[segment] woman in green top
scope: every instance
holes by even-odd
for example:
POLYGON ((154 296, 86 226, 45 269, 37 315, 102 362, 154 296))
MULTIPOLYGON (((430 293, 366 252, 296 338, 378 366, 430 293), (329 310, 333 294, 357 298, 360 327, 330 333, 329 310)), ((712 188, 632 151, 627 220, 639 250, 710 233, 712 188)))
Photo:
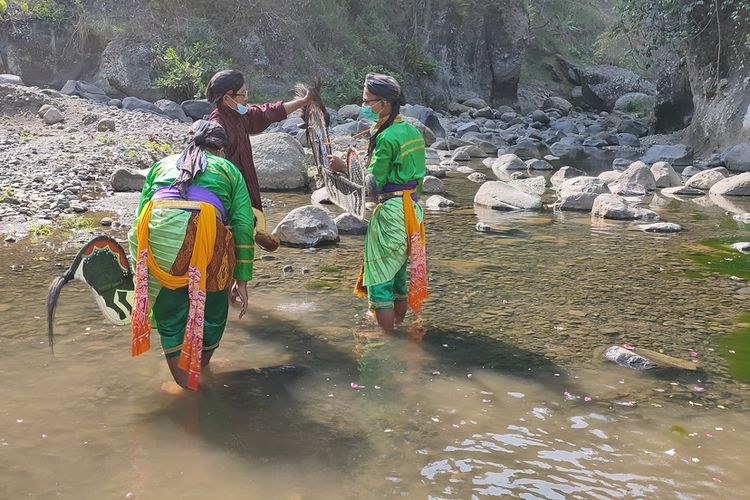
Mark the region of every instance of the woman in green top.
POLYGON ((129 234, 131 257, 136 261, 135 292, 132 319, 132 354, 137 355, 148 350, 151 324, 159 330, 162 347, 175 382, 185 388, 197 390, 201 367, 207 365, 223 334, 228 314, 229 290, 232 283, 241 303, 241 318, 247 309, 247 282, 252 278, 254 253, 253 218, 248 191, 241 173, 231 162, 223 158, 223 149, 227 144, 227 134, 217 123, 199 120, 192 125, 187 147, 181 154, 167 157, 154 164, 146 179, 136 214, 136 220, 129 234))
MULTIPOLYGON (((368 149, 368 169, 375 179, 379 195, 379 202, 370 219, 365 243, 363 268, 355 290, 361 295, 367 294, 370 309, 374 311, 378 324, 387 332, 393 331, 395 325, 403 321, 408 307, 417 312, 421 311, 422 302, 427 296, 427 278, 423 215, 422 207, 416 202, 425 174, 425 144, 421 131, 400 117, 400 108, 406 101, 398 82, 390 76, 372 73, 366 76, 362 96, 363 114, 374 122, 368 149), (409 282, 407 287, 407 262, 410 263, 409 282)), ((331 157, 331 168, 343 172, 347 165, 339 158, 331 157)))

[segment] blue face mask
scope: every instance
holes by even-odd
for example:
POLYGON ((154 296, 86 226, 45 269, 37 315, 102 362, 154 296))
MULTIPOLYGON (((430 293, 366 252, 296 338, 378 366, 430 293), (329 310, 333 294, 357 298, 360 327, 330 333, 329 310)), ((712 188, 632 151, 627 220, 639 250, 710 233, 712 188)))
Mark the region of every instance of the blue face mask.
POLYGON ((243 115, 247 113, 249 109, 247 106, 237 103, 236 106, 236 111, 241 115, 243 115))
POLYGON ((370 105, 366 105, 361 108, 361 112, 363 116, 367 119, 374 121, 378 121, 379 117, 379 115, 373 111, 371 106, 370 105))

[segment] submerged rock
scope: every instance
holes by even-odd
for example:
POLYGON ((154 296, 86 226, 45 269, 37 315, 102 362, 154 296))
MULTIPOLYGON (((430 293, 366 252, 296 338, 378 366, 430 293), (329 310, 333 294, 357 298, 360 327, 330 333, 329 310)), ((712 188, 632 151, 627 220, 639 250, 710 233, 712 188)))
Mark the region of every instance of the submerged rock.
POLYGON ((660 222, 658 223, 646 224, 638 225, 638 228, 645 232, 662 233, 672 233, 681 231, 684 229, 679 225, 674 223, 660 222))
POLYGON ((657 367, 657 365, 648 359, 620 346, 611 346, 604 351, 604 357, 608 360, 613 362, 621 366, 633 369, 640 370, 652 369, 657 367))

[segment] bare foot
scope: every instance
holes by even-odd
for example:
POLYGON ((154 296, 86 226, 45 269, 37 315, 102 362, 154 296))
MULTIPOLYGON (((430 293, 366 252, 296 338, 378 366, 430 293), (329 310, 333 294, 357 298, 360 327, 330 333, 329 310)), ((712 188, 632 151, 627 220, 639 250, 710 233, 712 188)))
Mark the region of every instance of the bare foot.
POLYGON ((173 381, 166 381, 162 383, 161 388, 163 391, 171 395, 179 395, 183 394, 187 391, 175 382, 173 381))

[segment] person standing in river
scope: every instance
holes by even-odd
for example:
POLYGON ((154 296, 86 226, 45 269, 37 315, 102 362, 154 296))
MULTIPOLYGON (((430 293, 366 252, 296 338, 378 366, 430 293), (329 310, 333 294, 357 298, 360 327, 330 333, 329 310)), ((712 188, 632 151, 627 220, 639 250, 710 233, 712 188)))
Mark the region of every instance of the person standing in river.
MULTIPOLYGON (((374 210, 368 226, 365 243, 363 265, 355 290, 359 296, 368 296, 369 309, 373 310, 379 326, 386 332, 392 332, 404 319, 408 307, 416 312, 420 311, 424 300, 428 296, 425 239, 422 207, 417 202, 421 185, 426 173, 424 138, 419 130, 401 117, 400 108, 406 101, 400 86, 394 78, 383 74, 369 73, 365 79, 362 97, 362 114, 374 121, 368 148, 368 171, 375 177, 380 201, 374 210), (407 263, 409 268, 407 286, 407 263)), ((342 172, 346 170, 346 163, 338 157, 330 156, 331 169, 342 172)))
MULTIPOLYGON (((230 142, 225 149, 228 160, 239 168, 245 180, 255 214, 262 216, 263 208, 259 183, 253 160, 251 143, 248 135, 261 133, 273 123, 286 119, 289 114, 303 107, 309 102, 311 97, 309 91, 304 97, 285 102, 279 101, 257 105, 248 103, 248 91, 243 74, 236 70, 222 70, 213 75, 207 86, 206 98, 214 107, 209 119, 219 124, 226 130, 230 142)), ((260 246, 269 250, 274 250, 279 244, 268 241, 268 237, 260 236, 256 240, 260 246)), ((258 229, 263 229, 262 224, 258 229)))

